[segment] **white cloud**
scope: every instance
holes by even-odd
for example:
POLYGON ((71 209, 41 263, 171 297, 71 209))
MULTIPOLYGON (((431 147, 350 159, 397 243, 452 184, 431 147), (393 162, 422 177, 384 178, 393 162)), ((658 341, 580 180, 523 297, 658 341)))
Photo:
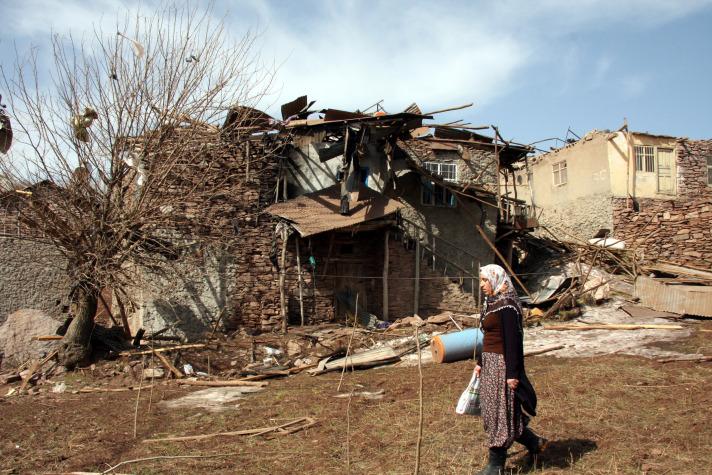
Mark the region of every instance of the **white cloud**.
MULTIPOLYGON (((238 3, 225 1, 216 5, 215 14, 228 10, 227 23, 231 33, 238 37, 249 29, 262 32, 258 42, 264 62, 280 65, 269 112, 277 113, 279 104, 305 93, 318 101, 317 106, 349 109, 362 108, 384 98, 387 110, 397 111, 415 100, 425 109, 472 101, 479 105, 488 105, 525 81, 526 68, 535 65, 552 67, 552 74, 558 74, 564 91, 585 68, 591 88, 606 81, 612 61, 604 55, 593 62, 583 57, 575 45, 566 45, 565 39, 577 33, 608 28, 644 28, 684 16, 712 4, 712 0, 568 0, 503 0, 496 2, 371 1, 277 2, 245 0, 238 3)), ((154 9, 159 4, 151 0, 99 0, 93 3, 82 0, 27 0, 8 7, 6 27, 14 38, 45 41, 50 30, 60 33, 89 33, 94 25, 111 32, 117 16, 123 16, 127 10, 154 9)), ((644 90, 644 81, 629 77, 623 81, 625 89, 631 93, 644 90)), ((9 53, 8 41, 0 43, 0 60, 5 61, 9 53)))

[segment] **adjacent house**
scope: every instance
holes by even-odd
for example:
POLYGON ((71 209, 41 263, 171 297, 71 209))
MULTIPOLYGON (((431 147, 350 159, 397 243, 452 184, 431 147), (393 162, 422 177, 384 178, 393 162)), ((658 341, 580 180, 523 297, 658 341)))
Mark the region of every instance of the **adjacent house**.
POLYGON ((693 265, 712 266, 712 231, 709 220, 712 216, 712 140, 695 140, 640 132, 624 131, 592 131, 579 140, 556 150, 533 157, 523 166, 518 167, 514 179, 528 202, 537 208, 540 224, 561 237, 588 239, 607 235, 625 242, 625 247, 637 249, 643 256, 693 265))

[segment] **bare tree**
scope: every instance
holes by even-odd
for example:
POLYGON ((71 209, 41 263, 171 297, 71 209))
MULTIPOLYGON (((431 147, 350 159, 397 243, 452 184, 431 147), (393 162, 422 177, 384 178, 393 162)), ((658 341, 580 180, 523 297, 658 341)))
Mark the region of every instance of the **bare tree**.
POLYGON ((93 322, 103 289, 112 288, 120 298, 126 298, 125 289, 137 280, 136 266, 150 266, 169 257, 178 258, 179 235, 221 240, 229 223, 231 170, 222 160, 210 160, 205 147, 229 138, 231 146, 239 149, 253 131, 267 126, 252 107, 263 98, 272 77, 272 71, 262 68, 254 51, 254 36, 249 34, 232 43, 221 21, 214 20, 210 9, 168 7, 148 17, 139 16, 118 22, 117 32, 94 31, 91 41, 80 42, 70 37, 51 37, 52 64, 48 78, 42 73, 37 48, 18 60, 11 69, 2 67, 2 86, 14 126, 16 143, 8 156, 0 156, 0 181, 48 185, 18 193, 20 220, 62 252, 68 263, 67 271, 72 281, 73 319, 61 344, 60 359, 66 367, 74 366, 89 356, 93 322), (228 129, 219 125, 229 110, 228 129))

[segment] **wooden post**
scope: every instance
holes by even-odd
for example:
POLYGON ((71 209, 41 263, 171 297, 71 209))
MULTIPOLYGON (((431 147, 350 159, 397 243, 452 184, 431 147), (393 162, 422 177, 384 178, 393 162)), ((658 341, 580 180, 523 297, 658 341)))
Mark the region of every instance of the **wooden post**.
POLYGON ((471 291, 473 298, 475 295, 475 286, 478 285, 478 278, 474 278, 474 270, 475 272, 474 265, 474 260, 471 260, 471 270, 472 270, 471 274, 473 275, 471 285, 471 291))
POLYGON ((300 241, 300 237, 297 235, 295 238, 296 258, 298 271, 298 278, 299 298, 301 325, 304 326, 305 321, 304 317, 303 294, 303 280, 301 264, 300 255, 300 247, 299 245, 300 241))
POLYGON ((389 235, 390 231, 386 229, 385 234, 384 252, 383 275, 383 304, 382 317, 384 321, 389 321, 389 287, 388 283, 389 267, 389 235))
POLYGON ((481 303, 482 299, 481 292, 481 288, 479 284, 479 278, 480 274, 481 264, 482 263, 478 262, 478 271, 477 269, 478 280, 477 284, 478 294, 477 308, 480 315, 480 322, 482 318, 481 313, 481 303))
POLYGON ((286 227, 282 227, 282 247, 280 261, 279 289, 280 291, 280 305, 282 321, 282 333, 287 334, 287 305, 285 284, 286 266, 286 254, 288 238, 288 233, 286 227))
POLYGON ((419 308, 420 272, 421 249, 419 240, 416 240, 415 255, 415 267, 414 290, 414 315, 417 315, 419 312, 419 308))

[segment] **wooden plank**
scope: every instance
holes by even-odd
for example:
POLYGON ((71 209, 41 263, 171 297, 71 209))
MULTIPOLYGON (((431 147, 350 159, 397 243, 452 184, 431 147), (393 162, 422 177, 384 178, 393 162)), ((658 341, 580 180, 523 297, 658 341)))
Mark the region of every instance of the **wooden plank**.
POLYGON ((298 234, 295 238, 295 246, 298 275, 299 304, 300 308, 300 318, 301 326, 304 326, 305 322, 304 314, 303 293, 303 279, 301 263, 300 252, 300 238, 298 234))
POLYGON ((203 440, 218 437, 238 436, 247 435, 256 436, 274 432, 281 435, 287 435, 314 425, 318 422, 316 419, 309 417, 302 417, 277 426, 262 428, 249 429, 236 431, 214 433, 189 436, 171 437, 151 439, 144 440, 143 443, 167 442, 203 440))
POLYGON ((578 330, 582 331, 593 330, 634 330, 647 329, 670 330, 682 330, 686 328, 680 325, 668 324, 593 324, 585 325, 564 324, 560 325, 554 325, 544 326, 543 329, 548 330, 555 330, 559 331, 564 330, 578 330))
POLYGON ((179 370, 162 354, 155 351, 153 353, 162 363, 175 377, 179 379, 184 377, 183 373, 179 370))
POLYGON ((415 266, 414 289, 414 308, 413 312, 416 316, 419 312, 419 302, 420 280, 420 272, 421 250, 420 243, 419 239, 416 239, 415 256, 415 266))
POLYGON ((385 234, 384 252, 383 271, 383 277, 382 281, 383 290, 382 317, 384 321, 389 321, 389 287, 388 283, 389 269, 389 235, 390 231, 386 229, 385 234))
POLYGON ((525 351, 523 357, 538 355, 565 348, 566 345, 562 344, 558 344, 560 345, 553 345, 546 347, 534 350, 525 351))
POLYGON ((173 351, 177 350, 190 349, 194 349, 203 348, 207 346, 206 344, 199 343, 197 344, 189 344, 170 346, 153 349, 138 351, 124 351, 119 353, 120 356, 135 356, 146 355, 151 354, 155 352, 157 353, 173 351))
POLYGON ((183 379, 178 382, 181 384, 196 386, 217 387, 237 387, 242 386, 263 387, 268 385, 268 382, 260 381, 231 380, 193 380, 183 379))
POLYGON ((484 231, 480 225, 476 225, 477 230, 485 242, 494 252, 503 264, 511 276, 517 283, 527 295, 528 297, 532 298, 531 294, 511 268, 509 264, 499 252, 494 245, 486 235, 484 231))

